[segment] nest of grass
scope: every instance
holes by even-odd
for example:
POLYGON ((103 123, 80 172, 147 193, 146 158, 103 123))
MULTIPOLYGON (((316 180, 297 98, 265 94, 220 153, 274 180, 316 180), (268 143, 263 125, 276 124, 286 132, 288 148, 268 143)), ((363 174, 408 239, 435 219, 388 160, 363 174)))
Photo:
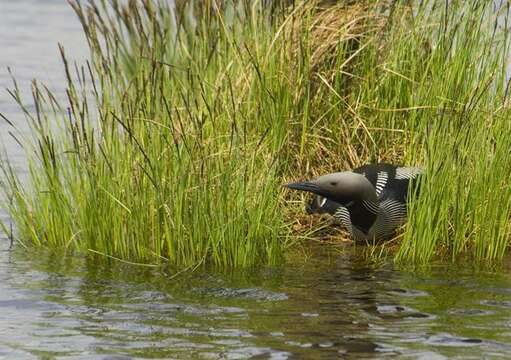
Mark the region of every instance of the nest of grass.
POLYGON ((312 79, 316 81, 320 80, 319 74, 327 80, 332 80, 336 73, 340 71, 349 75, 351 74, 351 70, 356 63, 357 55, 374 35, 382 31, 386 23, 386 18, 373 3, 365 2, 350 3, 344 2, 339 2, 332 4, 321 1, 305 1, 295 7, 285 25, 284 31, 289 42, 291 58, 295 64, 299 64, 303 57, 307 56, 312 72, 312 79), (339 55, 342 51, 345 56, 345 61, 338 65, 339 55))

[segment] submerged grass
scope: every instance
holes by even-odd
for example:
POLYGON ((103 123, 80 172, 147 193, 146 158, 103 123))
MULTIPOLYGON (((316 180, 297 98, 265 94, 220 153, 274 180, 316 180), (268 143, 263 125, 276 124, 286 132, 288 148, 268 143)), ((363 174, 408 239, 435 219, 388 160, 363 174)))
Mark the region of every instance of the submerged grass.
MULTIPOLYGON (((68 81, 67 104, 59 104, 45 87, 34 82, 35 114, 26 109, 16 89, 11 93, 25 111, 33 128, 33 138, 22 141, 30 163, 29 185, 23 184, 7 162, 3 164, 2 186, 20 243, 92 252, 143 263, 167 262, 182 267, 209 264, 221 267, 241 267, 264 263, 276 264, 299 233, 304 238, 315 234, 302 224, 302 201, 291 202, 280 186, 285 181, 353 167, 367 162, 388 161, 423 165, 426 170, 418 200, 412 203, 410 220, 400 242, 397 259, 402 262, 426 263, 438 255, 454 259, 462 255, 490 261, 501 259, 509 243, 511 145, 506 66, 508 44, 507 32, 499 28, 507 19, 485 2, 425 2, 413 8, 389 1, 328 4, 306 1, 287 6, 267 7, 264 2, 228 2, 206 1, 197 8, 192 1, 178 2, 175 8, 162 1, 115 1, 82 3, 71 1, 84 29, 91 51, 91 62, 84 67, 73 66, 63 57, 68 81)), ((383 251, 373 248, 368 255, 372 258, 383 251)))

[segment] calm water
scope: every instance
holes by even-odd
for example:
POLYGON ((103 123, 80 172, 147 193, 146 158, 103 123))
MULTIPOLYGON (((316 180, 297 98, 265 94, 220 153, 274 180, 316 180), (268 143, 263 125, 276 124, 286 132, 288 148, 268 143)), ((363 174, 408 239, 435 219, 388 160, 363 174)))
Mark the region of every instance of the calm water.
MULTIPOLYGON (((126 359, 137 358, 214 359, 265 358, 282 359, 382 359, 511 358, 511 276, 509 271, 498 273, 474 272, 468 269, 440 266, 427 273, 410 273, 393 269, 391 265, 367 266, 353 248, 343 252, 318 248, 308 261, 296 260, 294 264, 275 269, 264 268, 248 273, 225 274, 199 271, 172 280, 164 269, 154 270, 115 263, 108 264, 40 252, 27 254, 19 249, 10 250, 8 240, 4 236, 0 240, 0 359, 126 359)), ((17 123, 22 133, 26 131, 21 114, 3 88, 12 86, 6 67, 10 66, 27 96, 31 78, 43 80, 60 96, 64 94, 63 75, 56 43, 62 42, 73 57, 83 62, 87 54, 79 24, 64 0, 0 0, 0 111, 17 123)), ((0 122, 0 141, 22 174, 25 170, 22 152, 8 136, 9 126, 0 122)))
POLYGON ((71 359, 190 358, 219 359, 261 358, 284 359, 328 359, 338 357, 349 359, 401 358, 405 359, 488 358, 511 358, 511 277, 507 274, 473 273, 457 269, 440 268, 432 273, 423 275, 394 271, 390 266, 368 267, 357 261, 353 254, 317 253, 306 263, 275 269, 261 269, 249 274, 226 275, 198 272, 171 281, 164 271, 148 270, 115 264, 104 264, 41 253, 28 257, 16 252, 3 251, 0 256, 0 358, 24 359, 47 358, 71 359))
MULTIPOLYGON (((0 112, 9 118, 19 129, 18 135, 26 133, 27 127, 23 117, 15 103, 5 89, 13 87, 12 78, 8 71, 8 66, 16 78, 24 100, 30 110, 32 106, 30 86, 33 79, 43 82, 61 99, 65 97, 64 78, 64 73, 58 47, 58 42, 65 46, 66 53, 82 64, 87 57, 88 51, 85 45, 85 39, 81 31, 81 27, 65 0, 0 0, 0 112)), ((0 145, 6 146, 9 157, 21 173, 25 171, 26 167, 22 152, 8 132, 13 129, 2 120, 0 124, 0 145)))

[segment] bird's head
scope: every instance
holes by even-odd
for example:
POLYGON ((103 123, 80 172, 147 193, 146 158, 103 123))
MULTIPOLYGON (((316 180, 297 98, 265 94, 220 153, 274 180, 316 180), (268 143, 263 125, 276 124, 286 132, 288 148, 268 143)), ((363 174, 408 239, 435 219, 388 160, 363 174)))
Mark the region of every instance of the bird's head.
MULTIPOLYGON (((337 203, 344 206, 356 201, 376 201, 377 199, 375 188, 365 176, 350 171, 342 172, 328 174, 321 176, 314 180, 303 182, 297 182, 284 185, 291 189, 310 192, 326 199, 337 203)), ((318 201, 323 201, 323 198, 318 198, 318 201)), ((320 207, 326 204, 324 202, 320 207)))

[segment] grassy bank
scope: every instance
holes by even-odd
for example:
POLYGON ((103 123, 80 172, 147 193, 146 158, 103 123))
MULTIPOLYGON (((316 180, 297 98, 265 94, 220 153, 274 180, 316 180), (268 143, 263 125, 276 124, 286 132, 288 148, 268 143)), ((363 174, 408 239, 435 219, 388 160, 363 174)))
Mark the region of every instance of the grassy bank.
POLYGON ((91 63, 79 68, 63 60, 69 81, 68 104, 58 104, 43 86, 33 85, 36 113, 26 112, 33 129, 33 138, 23 141, 30 161, 30 183, 24 187, 6 162, 2 183, 19 242, 85 252, 89 251, 132 261, 150 263, 165 261, 181 267, 210 264, 222 267, 250 266, 259 263, 277 263, 298 237, 310 234, 310 226, 302 226, 303 203, 281 188, 281 183, 379 160, 424 165, 427 170, 420 197, 412 206, 412 215, 396 257, 402 262, 427 262, 437 255, 455 258, 467 254, 485 260, 501 259, 509 241, 509 217, 511 198, 508 182, 511 166, 506 74, 507 38, 502 31, 494 31, 495 17, 485 1, 468 6, 433 2, 415 9, 392 2, 342 3, 332 6, 308 1, 271 8, 257 1, 220 4, 207 1, 197 9, 192 2, 179 2, 176 9, 150 1, 127 3, 113 1, 111 6, 102 1, 86 6, 71 2, 83 26, 91 51, 91 63))

